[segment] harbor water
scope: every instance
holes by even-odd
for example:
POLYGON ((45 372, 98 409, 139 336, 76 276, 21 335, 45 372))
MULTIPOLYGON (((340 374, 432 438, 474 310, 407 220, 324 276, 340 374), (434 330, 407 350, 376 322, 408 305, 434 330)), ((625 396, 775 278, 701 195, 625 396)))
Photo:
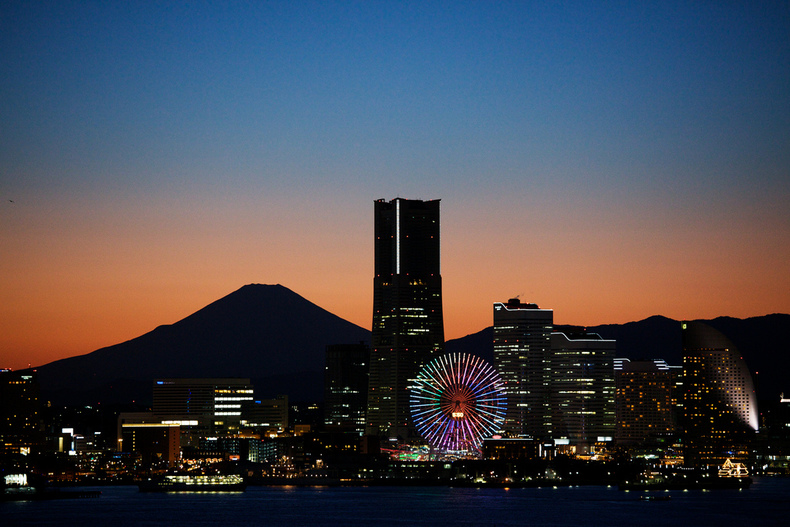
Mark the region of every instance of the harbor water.
POLYGON ((156 525, 311 526, 430 525, 479 526, 606 526, 637 525, 641 526, 678 525, 712 526, 733 525, 768 526, 786 525, 790 516, 790 478, 756 478, 751 488, 742 490, 643 492, 625 492, 613 487, 595 486, 504 489, 432 487, 282 487, 250 486, 243 493, 141 493, 136 486, 94 487, 85 490, 101 490, 99 499, 80 499, 0 503, 0 517, 4 526, 31 525, 96 525, 119 526, 156 525), (641 499, 646 495, 670 497, 650 500, 641 499))

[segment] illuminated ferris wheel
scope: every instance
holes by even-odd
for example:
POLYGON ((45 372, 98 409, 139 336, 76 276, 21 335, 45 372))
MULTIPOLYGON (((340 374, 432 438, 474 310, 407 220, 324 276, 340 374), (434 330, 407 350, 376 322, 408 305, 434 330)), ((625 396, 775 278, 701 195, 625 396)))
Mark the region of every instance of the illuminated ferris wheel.
POLYGON ((479 449, 482 439, 490 436, 501 428, 505 414, 505 394, 502 381, 493 367, 479 357, 461 353, 443 355, 432 361, 420 371, 411 389, 410 405, 414 424, 420 434, 433 447, 443 451, 470 451, 479 449))

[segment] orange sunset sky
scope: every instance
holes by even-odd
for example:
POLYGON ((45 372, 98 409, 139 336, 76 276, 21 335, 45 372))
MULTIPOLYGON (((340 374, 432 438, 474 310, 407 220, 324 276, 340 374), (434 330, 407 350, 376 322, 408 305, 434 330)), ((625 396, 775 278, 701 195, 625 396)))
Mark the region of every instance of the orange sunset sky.
MULTIPOLYGON (((41 204, 24 195, 3 207, 2 245, 12 258, 2 258, 3 285, 0 312, 3 365, 18 368, 84 353, 138 336, 161 324, 173 323, 247 283, 280 283, 335 314, 370 329, 372 303, 373 199, 350 201, 341 197, 304 203, 251 195, 221 196, 209 191, 203 196, 145 197, 102 205, 100 198, 51 196, 41 204)), ((787 236, 788 230, 773 230, 758 220, 766 212, 752 211, 752 217, 722 215, 701 223, 691 212, 659 213, 635 203, 628 212, 607 210, 601 202, 535 200, 516 210, 471 200, 442 199, 442 276, 447 339, 478 331, 492 323, 492 302, 515 296, 555 310, 555 322, 589 325, 628 322, 658 313, 675 318, 710 318, 721 315, 744 317, 790 311, 787 274, 788 244, 775 244, 776 236, 787 236)), ((782 210, 774 211, 778 225, 782 210)))

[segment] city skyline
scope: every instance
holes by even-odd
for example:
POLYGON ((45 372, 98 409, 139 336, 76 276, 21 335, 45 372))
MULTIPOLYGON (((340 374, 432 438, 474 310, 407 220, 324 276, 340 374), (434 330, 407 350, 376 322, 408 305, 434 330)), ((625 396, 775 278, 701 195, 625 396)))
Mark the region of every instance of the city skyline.
POLYGON ((786 2, 723 6, 660 2, 631 6, 453 3, 213 5, 37 3, 5 2, 0 13, 0 227, 0 368, 35 366, 122 342, 183 318, 247 283, 282 284, 331 312, 365 328, 372 328, 373 262, 371 199, 442 199, 442 265, 445 336, 455 339, 492 325, 490 303, 515 296, 562 312, 559 324, 623 323, 661 314, 678 320, 790 312, 790 214, 790 34, 786 2))

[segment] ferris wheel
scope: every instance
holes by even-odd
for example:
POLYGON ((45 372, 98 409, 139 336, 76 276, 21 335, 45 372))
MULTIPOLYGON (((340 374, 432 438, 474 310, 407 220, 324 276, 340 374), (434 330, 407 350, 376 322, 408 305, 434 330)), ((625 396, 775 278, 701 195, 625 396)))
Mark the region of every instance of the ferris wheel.
POLYGON ((455 353, 442 356, 432 361, 421 370, 411 388, 410 402, 412 418, 417 430, 432 447, 445 451, 470 451, 479 449, 482 439, 490 436, 501 428, 505 415, 505 393, 502 381, 494 368, 480 357, 462 353, 455 353))

